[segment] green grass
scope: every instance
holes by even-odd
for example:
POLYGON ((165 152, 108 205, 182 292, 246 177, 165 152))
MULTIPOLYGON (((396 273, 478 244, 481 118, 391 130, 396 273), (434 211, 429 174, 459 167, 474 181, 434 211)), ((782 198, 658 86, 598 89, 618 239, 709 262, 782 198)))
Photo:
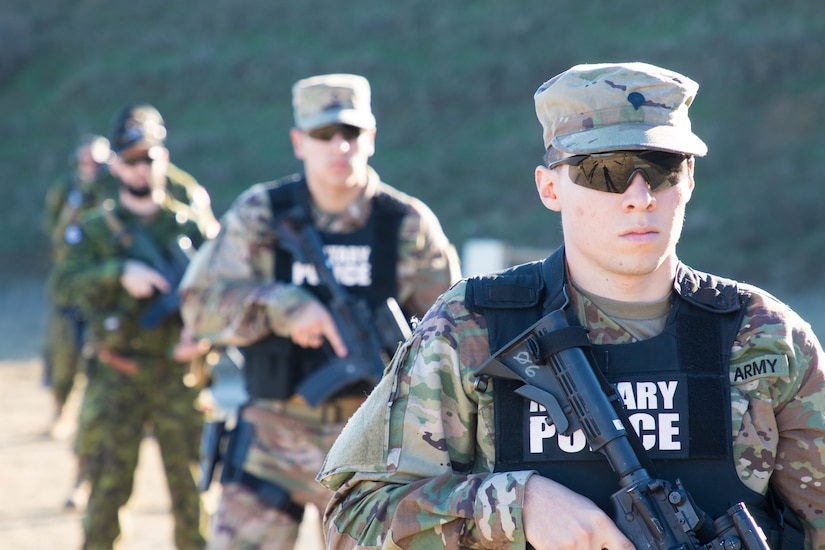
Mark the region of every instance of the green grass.
POLYGON ((324 72, 357 72, 370 78, 379 129, 375 166, 386 181, 429 202, 457 246, 472 237, 497 237, 522 246, 551 248, 559 242, 559 218, 543 209, 536 199, 532 173, 542 154, 540 130, 533 111, 532 93, 546 79, 578 62, 642 60, 683 72, 701 84, 692 112, 694 129, 710 145, 710 154, 697 163, 697 183, 680 249, 682 257, 698 267, 772 287, 813 287, 822 271, 825 231, 817 229, 825 197, 821 185, 825 162, 825 39, 825 17, 817 0, 794 0, 783 3, 747 0, 701 0, 669 6, 637 0, 618 2, 595 1, 481 0, 379 2, 374 0, 277 2, 210 0, 196 2, 97 0, 75 2, 7 0, 0 8, 0 239, 0 259, 21 274, 42 274, 49 262, 44 239, 37 230, 45 191, 65 167, 66 155, 82 132, 108 133, 110 116, 123 104, 135 101, 153 102, 166 117, 173 160, 210 188, 216 212, 221 214, 239 192, 254 182, 273 179, 301 168, 292 156, 287 134, 291 122, 290 87, 296 79, 324 72))

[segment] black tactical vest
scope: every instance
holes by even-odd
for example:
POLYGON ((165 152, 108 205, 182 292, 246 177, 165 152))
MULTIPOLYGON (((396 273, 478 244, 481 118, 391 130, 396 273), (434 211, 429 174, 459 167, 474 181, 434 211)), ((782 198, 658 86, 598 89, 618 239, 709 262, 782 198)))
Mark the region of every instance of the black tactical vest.
MULTIPOLYGON (((739 290, 735 282, 701 273, 681 265, 678 271, 672 307, 663 333, 653 338, 624 345, 592 346, 591 360, 624 399, 629 423, 640 436, 634 444, 643 446, 649 456, 642 459, 652 475, 672 482, 678 478, 697 503, 711 518, 721 517, 732 504, 743 501, 774 542, 779 537, 774 499, 754 493, 739 480, 732 458, 729 365, 730 351, 742 321, 749 294, 739 290)), ((581 431, 560 437, 540 406, 512 392, 523 383, 499 378, 495 382, 496 471, 534 470, 588 497, 610 515, 614 512, 609 496, 619 489, 618 478, 603 455, 589 451, 581 431)), ((465 297, 467 308, 483 314, 487 322, 491 353, 496 352, 548 313, 565 305, 565 277, 563 247, 544 261, 522 265, 501 273, 469 280, 465 297)), ((571 326, 581 324, 569 310, 566 315, 571 326)))
MULTIPOLYGON (((352 296, 363 299, 373 308, 397 294, 398 233, 406 209, 404 205, 392 197, 380 193, 374 198, 371 215, 364 227, 351 233, 337 234, 318 232, 326 248, 332 246, 338 253, 338 257, 329 257, 338 281, 352 296)), ((245 360, 244 368, 247 390, 251 398, 286 399, 292 395, 297 385, 307 376, 334 356, 328 345, 318 349, 303 348, 296 345, 288 338, 273 335, 249 346, 240 348, 245 360)), ((276 244, 275 255, 275 280, 299 285, 313 293, 323 304, 329 301, 329 293, 312 278, 312 268, 300 265, 289 251, 276 244)), ((274 217, 299 204, 308 204, 309 194, 305 180, 299 175, 270 184, 269 195, 274 217)), ((352 393, 365 389, 353 386, 347 393, 352 393)))

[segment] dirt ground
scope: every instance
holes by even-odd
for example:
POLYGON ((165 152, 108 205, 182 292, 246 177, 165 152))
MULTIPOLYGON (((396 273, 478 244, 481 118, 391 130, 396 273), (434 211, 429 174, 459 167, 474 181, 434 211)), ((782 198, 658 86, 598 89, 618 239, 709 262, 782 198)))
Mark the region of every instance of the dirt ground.
MULTIPOLYGON (((81 391, 74 391, 62 419, 54 426, 51 395, 42 383, 42 364, 40 356, 43 334, 45 304, 40 281, 19 281, 7 286, 8 282, 0 282, 0 550, 49 550, 80 549, 82 542, 81 513, 64 509, 64 504, 72 486, 74 471, 71 443, 81 391)), ((123 535, 116 550, 173 550, 172 532, 173 524, 169 508, 169 498, 156 441, 148 437, 143 443, 132 498, 120 513, 123 535)), ((299 550, 315 550, 322 547, 317 531, 318 514, 308 513, 299 541, 299 550)), ((205 496, 206 509, 213 509, 219 493, 217 483, 205 496)))

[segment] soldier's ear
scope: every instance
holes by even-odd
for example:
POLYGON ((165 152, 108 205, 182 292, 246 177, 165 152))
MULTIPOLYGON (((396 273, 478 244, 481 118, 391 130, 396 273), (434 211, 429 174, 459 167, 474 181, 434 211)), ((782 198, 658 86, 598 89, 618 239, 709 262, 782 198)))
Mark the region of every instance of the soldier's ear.
POLYGON ((296 159, 303 160, 304 156, 303 151, 303 143, 304 135, 301 131, 296 128, 292 128, 290 131, 290 139, 292 143, 294 155, 296 159))
POLYGON ((541 200, 545 207, 554 211, 560 211, 561 207, 559 203, 558 192, 558 175, 556 170, 552 170, 542 165, 538 165, 535 170, 535 180, 538 193, 541 200))

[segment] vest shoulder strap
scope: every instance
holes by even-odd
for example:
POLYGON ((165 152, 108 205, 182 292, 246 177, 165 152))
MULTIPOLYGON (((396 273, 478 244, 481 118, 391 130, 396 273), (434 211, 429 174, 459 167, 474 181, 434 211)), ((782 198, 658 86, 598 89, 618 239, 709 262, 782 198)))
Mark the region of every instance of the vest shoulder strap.
POLYGON ((677 269, 675 287, 682 299, 702 309, 717 313, 732 313, 742 308, 744 301, 750 294, 747 290, 741 288, 736 281, 702 272, 680 263, 677 269))
POLYGON ((125 225, 115 212, 113 206, 109 203, 105 201, 99 208, 102 218, 114 236, 116 242, 125 248, 129 248, 133 243, 133 236, 127 230, 125 225))
POLYGON ((308 202, 309 197, 309 193, 304 176, 301 174, 295 174, 279 180, 267 183, 269 199, 273 214, 275 216, 302 202, 308 202))
POLYGON ((465 295, 465 305, 470 310, 484 315, 487 323, 491 351, 498 349, 540 318, 544 313, 560 308, 564 302, 564 248, 560 248, 544 260, 532 262, 513 267, 500 272, 468 279, 465 295))

